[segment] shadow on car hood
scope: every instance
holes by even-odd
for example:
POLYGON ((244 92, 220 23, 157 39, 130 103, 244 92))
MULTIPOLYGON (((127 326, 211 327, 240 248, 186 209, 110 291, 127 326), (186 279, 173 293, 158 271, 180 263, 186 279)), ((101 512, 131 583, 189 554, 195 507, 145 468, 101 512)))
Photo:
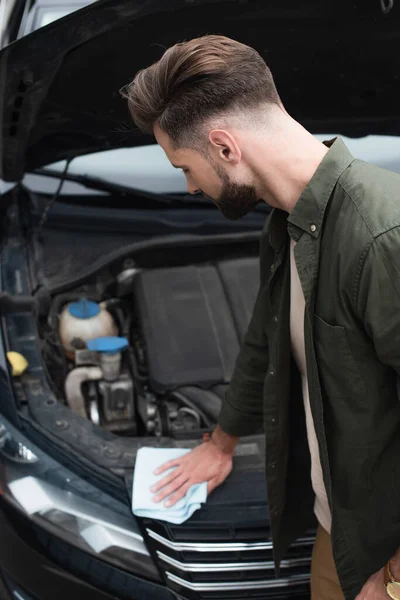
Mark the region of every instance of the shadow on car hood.
POLYGON ((331 131, 350 136, 361 136, 372 133, 398 135, 400 131, 399 109, 400 61, 398 50, 400 37, 400 8, 396 2, 389 14, 383 14, 380 0, 303 0, 167 0, 100 0, 9 45, 0 54, 0 177, 6 181, 18 181, 24 172, 58 160, 107 149, 147 144, 153 139, 133 129, 125 101, 120 97, 119 89, 130 81, 138 70, 157 60, 165 48, 179 41, 207 33, 220 33, 254 46, 268 62, 274 74, 281 97, 289 112, 313 133, 331 131))

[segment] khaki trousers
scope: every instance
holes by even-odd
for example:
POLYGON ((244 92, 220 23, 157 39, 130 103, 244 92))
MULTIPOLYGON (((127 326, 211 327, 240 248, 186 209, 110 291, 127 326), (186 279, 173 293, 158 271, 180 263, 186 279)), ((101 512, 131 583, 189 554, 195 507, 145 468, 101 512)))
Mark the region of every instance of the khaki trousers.
POLYGON ((344 600, 344 598, 338 578, 333 556, 330 536, 319 524, 312 554, 311 577, 311 600, 344 600))

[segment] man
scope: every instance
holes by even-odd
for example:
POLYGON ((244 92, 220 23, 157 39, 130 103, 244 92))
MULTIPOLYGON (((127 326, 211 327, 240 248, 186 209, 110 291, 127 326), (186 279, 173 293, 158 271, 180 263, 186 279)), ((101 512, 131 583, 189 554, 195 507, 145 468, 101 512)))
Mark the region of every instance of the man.
POLYGON ((207 36, 170 47, 158 62, 139 73, 124 91, 135 123, 141 130, 153 133, 172 164, 185 172, 189 193, 204 192, 229 219, 241 218, 261 200, 274 207, 261 237, 261 283, 252 319, 212 438, 179 460, 161 466, 159 472, 175 467, 154 490, 155 500, 173 504, 195 483, 207 481, 209 493, 226 479, 232 468, 232 456, 239 437, 258 432, 263 422, 267 449, 266 473, 275 559, 279 563, 287 547, 312 521, 314 511, 319 523, 312 563, 312 600, 400 598, 400 586, 389 582, 389 573, 400 580, 400 436, 400 405, 397 393, 397 379, 400 372, 400 177, 354 159, 340 139, 321 144, 285 111, 266 63, 254 49, 222 36, 207 36))

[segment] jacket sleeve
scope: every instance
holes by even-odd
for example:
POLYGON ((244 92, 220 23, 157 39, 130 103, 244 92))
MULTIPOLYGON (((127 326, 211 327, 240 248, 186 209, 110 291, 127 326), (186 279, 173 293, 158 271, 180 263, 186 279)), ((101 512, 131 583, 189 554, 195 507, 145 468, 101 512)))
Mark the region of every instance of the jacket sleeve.
POLYGON ((263 233, 260 252, 260 285, 251 320, 235 365, 232 379, 223 402, 218 422, 223 431, 233 436, 244 436, 254 434, 260 431, 263 425, 263 386, 269 363, 268 340, 266 334, 266 316, 268 285, 265 266, 263 262, 263 239, 266 235, 263 233))
POLYGON ((357 313, 362 319, 367 332, 373 342, 377 354, 381 362, 390 366, 400 375, 400 227, 395 227, 376 238, 366 250, 365 256, 360 272, 356 301, 357 313))

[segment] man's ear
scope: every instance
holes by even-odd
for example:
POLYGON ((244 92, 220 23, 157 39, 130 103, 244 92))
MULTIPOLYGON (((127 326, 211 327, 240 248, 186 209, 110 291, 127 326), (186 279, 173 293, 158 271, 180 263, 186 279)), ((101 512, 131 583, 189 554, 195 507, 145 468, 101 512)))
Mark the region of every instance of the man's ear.
POLYGON ((225 164, 228 163, 234 166, 240 162, 241 158, 241 151, 234 137, 230 133, 225 130, 215 129, 209 132, 209 147, 211 155, 216 162, 225 164))

